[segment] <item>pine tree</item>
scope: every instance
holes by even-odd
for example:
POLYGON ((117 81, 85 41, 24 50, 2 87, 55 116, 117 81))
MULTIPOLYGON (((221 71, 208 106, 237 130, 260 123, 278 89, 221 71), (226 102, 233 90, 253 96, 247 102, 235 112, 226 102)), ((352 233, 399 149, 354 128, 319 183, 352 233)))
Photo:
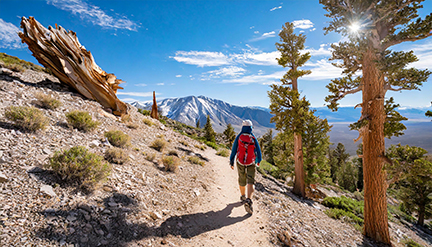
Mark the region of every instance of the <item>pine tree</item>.
POLYGON ((395 91, 419 89, 423 82, 427 80, 430 71, 411 68, 406 68, 406 65, 417 60, 413 52, 393 52, 388 49, 392 46, 408 41, 413 41, 423 39, 432 35, 432 13, 424 19, 412 20, 418 17, 417 10, 422 7, 421 0, 399 0, 393 1, 371 0, 320 0, 320 2, 328 12, 326 16, 332 18, 328 27, 324 28, 326 33, 334 31, 349 37, 349 40, 332 46, 334 50, 332 59, 341 60, 336 66, 344 68, 343 73, 345 77, 334 80, 327 86, 331 94, 326 99, 331 109, 337 110, 338 101, 347 95, 362 91, 362 116, 358 122, 359 134, 363 143, 363 158, 365 187, 364 192, 365 203, 364 212, 364 234, 369 237, 385 244, 390 244, 390 237, 388 227, 386 196, 383 168, 385 160, 384 154, 385 150, 384 129, 385 116, 384 101, 385 95, 388 90, 395 91), (356 72, 362 70, 362 75, 358 77, 356 72))
POLYGON ((272 90, 268 93, 271 103, 270 107, 271 111, 275 116, 270 120, 276 123, 276 129, 283 131, 289 129, 293 131, 294 135, 295 178, 293 193, 305 198, 305 174, 303 164, 303 151, 301 134, 304 132, 305 125, 305 121, 312 116, 309 106, 310 104, 304 97, 300 99, 300 95, 298 91, 298 78, 311 73, 309 70, 299 70, 310 58, 310 53, 300 53, 303 50, 306 37, 302 34, 298 35, 294 34, 294 24, 287 22, 279 34, 281 43, 276 43, 276 47, 281 52, 281 57, 277 59, 279 65, 290 68, 281 80, 282 85, 271 85, 272 90))
POLYGON ((226 129, 225 129, 223 133, 227 141, 229 147, 231 148, 234 141, 236 137, 234 129, 231 124, 228 124, 226 129))
POLYGON ((302 133, 302 141, 304 153, 304 165, 306 173, 305 181, 306 185, 314 184, 324 182, 329 178, 330 174, 330 170, 329 163, 327 157, 327 151, 330 145, 329 134, 331 127, 328 123, 326 119, 321 119, 318 117, 314 116, 309 118, 306 124, 305 132, 302 133))
POLYGON ((273 135, 273 131, 274 130, 270 129, 259 139, 260 146, 262 151, 263 159, 270 163, 270 164, 274 164, 274 146, 273 139, 274 139, 273 135))
POLYGON ((330 150, 329 154, 330 158, 330 171, 332 181, 335 183, 337 182, 337 175, 339 171, 346 162, 348 161, 349 155, 345 150, 345 146, 341 143, 338 143, 336 147, 336 148, 330 150))
POLYGON ((204 125, 205 136, 204 136, 207 141, 211 142, 215 142, 215 139, 216 133, 215 133, 211 124, 210 116, 208 114, 207 116, 207 120, 205 126, 204 125))

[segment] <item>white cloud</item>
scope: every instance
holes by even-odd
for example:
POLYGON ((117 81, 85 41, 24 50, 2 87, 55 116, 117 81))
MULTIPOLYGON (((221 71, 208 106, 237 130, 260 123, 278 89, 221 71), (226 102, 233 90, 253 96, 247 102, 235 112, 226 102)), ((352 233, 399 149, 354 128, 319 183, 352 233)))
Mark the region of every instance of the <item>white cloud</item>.
POLYGON ((330 57, 332 53, 331 49, 329 45, 330 44, 321 44, 319 49, 318 50, 311 48, 304 49, 304 52, 310 52, 311 56, 328 56, 330 57))
POLYGON ((256 28, 255 27, 255 26, 251 26, 250 29, 256 28))
POLYGON ((264 33, 259 37, 251 39, 250 41, 257 41, 269 38, 274 37, 276 36, 276 32, 275 31, 271 31, 271 32, 264 33))
POLYGON ((175 56, 169 58, 174 58, 176 61, 184 63, 193 65, 197 65, 199 67, 211 66, 215 66, 228 65, 230 62, 228 57, 222 53, 220 52, 213 52, 195 51, 191 51, 187 52, 183 51, 177 51, 175 56))
POLYGON ((134 86, 139 86, 143 87, 147 86, 147 84, 141 83, 139 84, 134 84, 134 86))
POLYGON ((164 83, 157 83, 158 86, 162 86, 166 84, 164 83))
POLYGON ((297 21, 293 21, 294 27, 294 29, 298 28, 302 29, 306 29, 313 28, 314 24, 309 20, 295 20, 297 21))
MULTIPOLYGON (((125 95, 129 96, 144 97, 151 97, 153 96, 153 92, 117 92, 117 95, 125 95)), ((156 94, 157 96, 157 93, 156 94)))
POLYGON ((280 9, 283 7, 281 6, 277 6, 279 7, 275 7, 271 9, 270 10, 270 11, 274 11, 275 10, 280 9))
POLYGON ((342 74, 341 74, 343 70, 334 66, 326 59, 322 59, 314 63, 310 62, 305 64, 305 69, 309 69, 313 72, 312 73, 304 77, 305 80, 328 80, 342 77, 342 74), (312 67, 310 68, 307 67, 312 67))
POLYGON ((179 78, 183 76, 181 75, 176 75, 175 77, 179 78))
POLYGON ((269 53, 261 52, 252 52, 246 51, 242 54, 236 54, 232 55, 236 62, 240 63, 258 65, 268 65, 266 66, 273 65, 278 65, 276 58, 280 58, 280 52, 278 51, 274 51, 269 53))
POLYGON ((21 43, 21 39, 19 38, 18 33, 20 29, 11 23, 7 22, 0 18, 0 48, 11 49, 16 49, 25 48, 25 46, 21 43))
POLYGON ((415 45, 410 49, 408 50, 413 50, 419 61, 412 63, 407 66, 411 67, 409 68, 414 67, 418 69, 427 69, 432 70, 432 42, 430 41, 419 45, 415 45))
POLYGON ((280 83, 280 77, 281 79, 286 72, 287 71, 280 71, 265 75, 263 74, 258 74, 245 76, 240 78, 226 79, 221 82, 232 83, 248 84, 255 83, 265 85, 273 84, 276 83, 280 83))
POLYGON ((236 78, 242 75, 246 72, 246 70, 240 67, 232 66, 228 67, 225 67, 217 70, 209 71, 205 73, 209 75, 206 79, 216 78, 225 77, 229 77, 236 78))
POLYGON ((139 25, 125 17, 112 17, 107 14, 97 6, 89 4, 81 0, 47 0, 47 3, 52 5, 60 9, 70 12, 75 15, 79 16, 83 20, 89 21, 94 24, 105 28, 120 29, 124 29, 132 31, 137 31, 139 25))
POLYGON ((139 100, 132 98, 120 98, 121 101, 128 103, 132 103, 138 101, 139 101, 139 100))
POLYGON ((259 31, 254 31, 255 34, 259 34, 259 31))

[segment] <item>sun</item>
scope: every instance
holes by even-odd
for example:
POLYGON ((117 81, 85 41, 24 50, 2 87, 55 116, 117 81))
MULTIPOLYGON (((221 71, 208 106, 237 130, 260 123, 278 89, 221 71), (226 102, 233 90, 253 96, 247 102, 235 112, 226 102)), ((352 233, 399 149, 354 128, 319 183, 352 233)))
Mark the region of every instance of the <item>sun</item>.
POLYGON ((360 31, 361 27, 359 23, 356 22, 352 23, 349 27, 349 29, 352 31, 350 32, 357 33, 360 31))

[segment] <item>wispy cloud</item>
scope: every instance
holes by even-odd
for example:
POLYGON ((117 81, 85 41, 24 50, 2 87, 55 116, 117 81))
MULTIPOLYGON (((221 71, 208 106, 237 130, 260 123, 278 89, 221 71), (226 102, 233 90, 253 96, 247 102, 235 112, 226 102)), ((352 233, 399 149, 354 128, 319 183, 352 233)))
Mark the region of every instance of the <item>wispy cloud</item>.
POLYGON ((420 69, 427 69, 432 70, 432 42, 430 41, 429 41, 419 45, 415 45, 409 50, 413 50, 419 61, 409 64, 409 67, 414 67, 420 69))
POLYGON ((279 83, 282 77, 286 71, 278 71, 271 74, 269 74, 265 75, 260 73, 252 75, 244 76, 240 78, 225 79, 225 80, 221 81, 227 83, 232 83, 249 84, 254 83, 266 85, 277 83, 279 83))
POLYGON ((329 45, 330 44, 321 44, 319 49, 317 50, 312 48, 308 48, 304 49, 304 52, 310 52, 311 56, 326 56, 330 57, 332 53, 332 51, 329 45))
POLYGON ((178 78, 182 77, 182 75, 176 75, 177 79, 178 78))
POLYGON ((315 62, 309 62, 305 64, 305 69, 309 69, 313 72, 312 73, 304 77, 305 80, 328 80, 342 77, 342 69, 334 66, 326 59, 322 59, 315 62))
POLYGON ((0 18, 0 48, 11 49, 18 49, 26 47, 21 43, 21 39, 19 38, 18 33, 20 29, 11 23, 7 22, 0 18))
POLYGON ((197 65, 198 67, 213 66, 217 66, 228 65, 230 62, 228 57, 222 53, 220 52, 215 52, 193 51, 188 51, 190 52, 182 51, 177 51, 175 55, 175 56, 169 58, 172 58, 179 62, 180 62, 193 65, 197 65))
POLYGON ((228 66, 230 67, 226 67, 216 70, 209 71, 203 74, 203 78, 202 76, 201 80, 209 80, 213 78, 227 77, 236 78, 237 78, 243 75, 246 71, 245 69, 240 67, 234 66, 228 66))
POLYGON ((137 86, 144 87, 148 85, 144 83, 140 83, 138 84, 134 84, 134 86, 137 86))
MULTIPOLYGON (((153 92, 117 92, 117 95, 123 95, 139 97, 151 97, 153 96, 153 92)), ((156 94, 157 96, 157 93, 156 94)))
POLYGON ((276 36, 276 32, 275 31, 271 31, 271 32, 264 33, 259 37, 251 39, 250 41, 257 41, 269 38, 274 37, 276 36))
POLYGON ((271 9, 270 10, 270 11, 274 11, 275 10, 280 9, 283 7, 281 6, 277 6, 279 7, 275 7, 271 9))
POLYGON ((164 86, 166 84, 164 83, 157 83, 158 86, 164 86))
POLYGON ((256 51, 250 52, 252 51, 245 51, 244 53, 238 54, 233 54, 232 56, 237 63, 247 64, 260 65, 268 65, 266 66, 278 65, 276 58, 280 58, 280 52, 278 51, 268 52, 270 53, 256 51))
POLYGON ((301 29, 306 29, 313 28, 314 24, 309 20, 296 20, 292 22, 294 25, 294 29, 298 28, 301 29))
POLYGON ((137 31, 139 25, 125 17, 114 17, 107 14, 97 6, 89 4, 82 0, 47 0, 47 3, 52 5, 60 9, 70 12, 75 15, 79 16, 83 20, 88 21, 95 25, 97 25, 105 28, 120 29, 124 29, 132 31, 137 31))

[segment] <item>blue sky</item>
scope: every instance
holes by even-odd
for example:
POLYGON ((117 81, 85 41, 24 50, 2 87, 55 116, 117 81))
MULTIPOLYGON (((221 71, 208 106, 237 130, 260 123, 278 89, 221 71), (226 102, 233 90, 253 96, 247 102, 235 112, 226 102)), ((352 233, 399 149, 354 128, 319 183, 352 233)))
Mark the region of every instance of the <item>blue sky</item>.
MULTIPOLYGON (((296 32, 306 34, 306 46, 312 57, 303 69, 312 69, 312 74, 299 80, 299 88, 315 108, 325 105, 324 98, 329 93, 325 87, 332 78, 340 77, 340 70, 331 65, 328 59, 331 55, 330 44, 339 41, 344 38, 334 33, 324 35, 323 28, 331 20, 324 16, 326 12, 318 2, 310 0, 296 1, 247 0, 225 1, 194 1, 190 0, 174 1, 153 0, 149 1, 127 0, 123 1, 113 0, 0 0, 0 51, 37 64, 26 45, 21 43, 17 33, 20 29, 20 18, 32 16, 45 27, 59 25, 66 29, 76 32, 81 44, 91 51, 97 64, 108 73, 112 73, 127 83, 121 84, 125 90, 118 90, 118 98, 127 102, 151 100, 152 91, 156 91, 157 99, 202 95, 222 100, 235 105, 269 107, 269 101, 267 93, 270 89, 269 85, 278 82, 286 70, 278 65, 275 58, 279 56, 274 44, 279 41, 278 34, 285 22, 294 22, 296 32)), ((392 96, 401 106, 414 107, 429 107, 432 100, 432 77, 419 91, 387 92, 387 98, 392 96)), ((432 37, 424 40, 397 45, 394 50, 413 50, 420 60, 411 66, 432 70, 432 37)), ((348 96, 340 102, 342 106, 353 106, 361 102, 361 93, 348 96)), ((432 12, 432 1, 425 1, 420 12, 421 18, 432 12)))

